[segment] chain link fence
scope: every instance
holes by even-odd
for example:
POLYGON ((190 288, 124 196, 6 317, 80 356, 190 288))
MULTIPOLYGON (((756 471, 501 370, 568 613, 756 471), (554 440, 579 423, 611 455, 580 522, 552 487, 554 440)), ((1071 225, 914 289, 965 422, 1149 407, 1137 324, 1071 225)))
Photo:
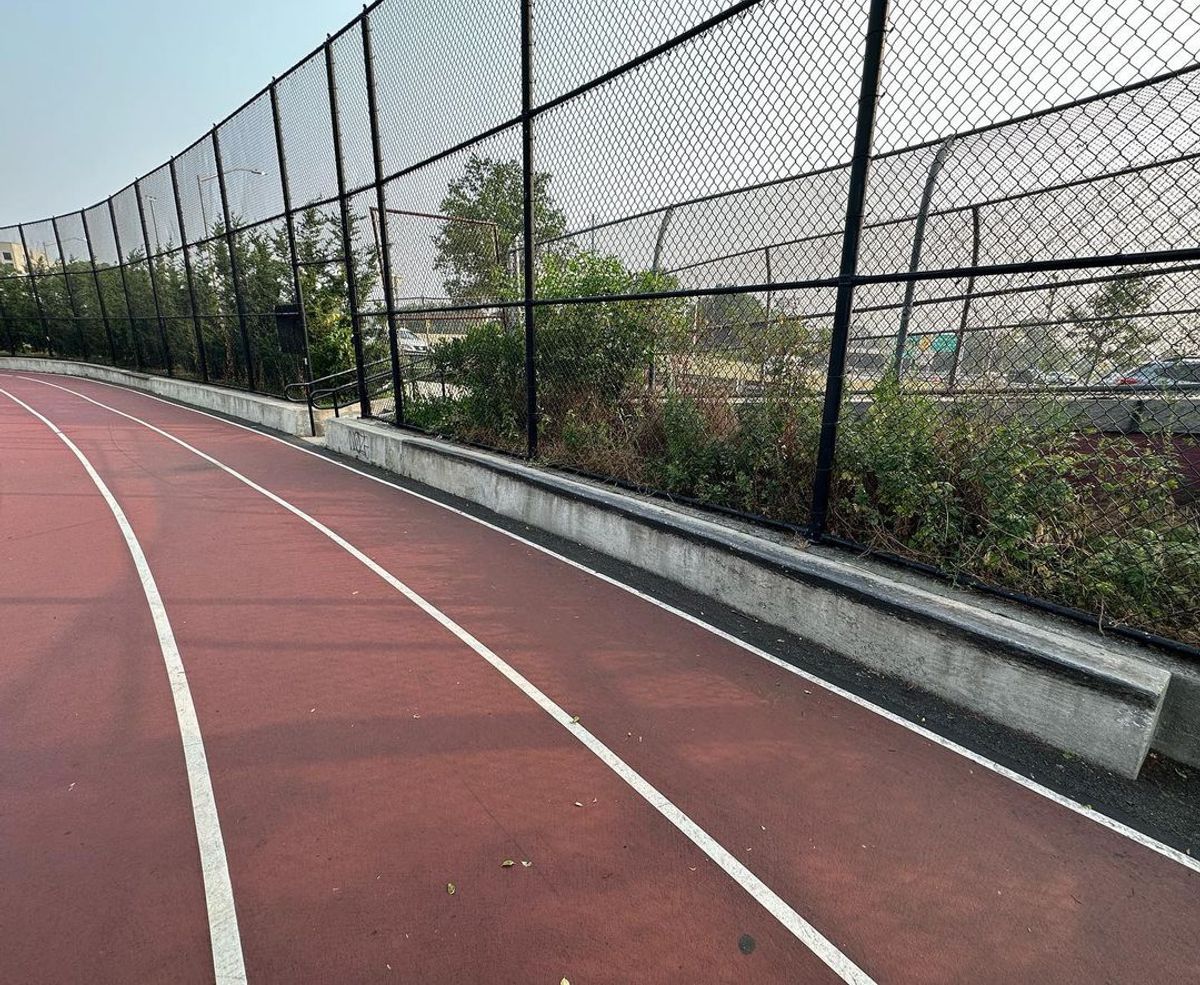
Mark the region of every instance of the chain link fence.
POLYGON ((0 345, 13 352, 85 359, 289 396, 516 454, 888 557, 1196 654, 1200 630, 1200 10, 1186 0, 953 0, 531 1, 383 0, 364 13, 181 154, 104 202, 80 212, 0 230, 0 345))

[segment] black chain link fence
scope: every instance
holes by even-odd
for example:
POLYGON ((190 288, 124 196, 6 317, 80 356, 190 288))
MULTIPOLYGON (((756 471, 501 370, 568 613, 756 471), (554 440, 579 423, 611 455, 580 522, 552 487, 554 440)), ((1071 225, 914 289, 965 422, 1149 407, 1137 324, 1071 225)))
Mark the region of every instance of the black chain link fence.
POLYGON ((513 453, 871 551, 1195 652, 1200 633, 1200 10, 1186 0, 844 0, 500 2, 379 2, 180 155, 103 203, 80 212, 0 230, 0 345, 13 352, 92 360, 298 398, 513 453))

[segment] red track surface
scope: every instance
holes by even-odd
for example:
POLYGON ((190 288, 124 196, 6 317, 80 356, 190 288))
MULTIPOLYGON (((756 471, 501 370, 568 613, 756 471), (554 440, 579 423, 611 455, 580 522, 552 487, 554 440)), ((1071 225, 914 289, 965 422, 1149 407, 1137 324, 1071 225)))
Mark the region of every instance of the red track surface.
MULTIPOLYGON (((241 482, 156 433, 67 392, 1 373, 0 385, 48 416, 82 449, 122 505, 145 552, 170 615, 205 739, 250 983, 396 981, 417 983, 838 982, 834 972, 578 740, 459 639, 320 532, 241 482)), ((174 433, 327 525, 459 624, 572 714, 877 982, 1180 982, 1197 980, 1200 874, 659 608, 492 529, 260 435, 133 393, 83 381, 46 377, 174 433)), ((145 598, 111 514, 70 450, 42 423, 0 395, 0 598, 5 606, 0 704, 0 983, 211 981, 212 967, 197 844, 170 692, 145 598)))

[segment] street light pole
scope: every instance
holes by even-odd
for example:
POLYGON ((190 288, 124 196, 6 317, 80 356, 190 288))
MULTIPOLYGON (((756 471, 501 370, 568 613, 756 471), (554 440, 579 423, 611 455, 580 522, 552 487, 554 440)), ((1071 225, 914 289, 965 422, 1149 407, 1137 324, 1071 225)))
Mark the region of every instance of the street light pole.
MULTIPOLYGON (((218 172, 207 175, 197 175, 196 180, 205 233, 205 238, 209 236, 207 213, 205 206, 202 182, 214 180, 221 176, 218 172)), ((261 169, 242 167, 234 167, 220 172, 226 175, 237 173, 245 173, 263 177, 266 173, 261 169)))
POLYGON ((152 195, 146 195, 145 200, 149 203, 153 227, 155 234, 156 255, 162 253, 159 229, 157 222, 155 206, 156 198, 152 195))
POLYGON ((199 202, 202 214, 203 234, 204 238, 207 238, 209 234, 207 211, 205 207, 204 194, 201 175, 196 175, 196 179, 199 202))

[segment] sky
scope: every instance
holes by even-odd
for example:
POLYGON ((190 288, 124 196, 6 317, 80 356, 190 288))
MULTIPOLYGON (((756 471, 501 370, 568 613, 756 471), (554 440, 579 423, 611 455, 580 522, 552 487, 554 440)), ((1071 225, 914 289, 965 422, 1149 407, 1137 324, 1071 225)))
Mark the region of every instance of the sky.
POLYGON ((0 108, 0 225, 39 218, 93 204, 182 149, 361 10, 361 0, 210 0, 196 4, 163 0, 0 0, 0 79, 4 79, 0 108))

